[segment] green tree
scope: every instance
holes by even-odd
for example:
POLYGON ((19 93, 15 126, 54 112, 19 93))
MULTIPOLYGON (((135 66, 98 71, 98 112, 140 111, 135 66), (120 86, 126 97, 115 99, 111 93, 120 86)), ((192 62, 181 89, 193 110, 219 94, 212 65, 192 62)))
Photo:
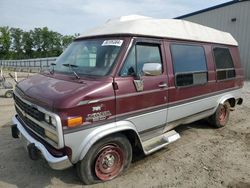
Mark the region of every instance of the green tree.
POLYGON ((0 59, 8 59, 10 55, 9 51, 10 49, 11 43, 10 28, 8 27, 0 27, 0 59))
POLYGON ((53 41, 53 37, 47 27, 45 27, 41 29, 41 34, 42 46, 41 44, 42 49, 42 53, 41 53, 43 57, 46 57, 50 54, 48 54, 50 50, 50 46, 51 46, 53 41))
POLYGON ((22 49, 23 47, 22 40, 23 34, 23 30, 22 30, 18 28, 11 28, 10 30, 12 41, 11 49, 13 50, 14 54, 12 58, 19 59, 23 57, 23 53, 22 49))
POLYGON ((34 47, 33 38, 33 31, 30 30, 29 32, 23 32, 22 41, 23 48, 24 58, 33 58, 33 51, 34 47))
POLYGON ((65 50, 68 46, 74 39, 75 37, 70 35, 66 35, 62 37, 62 41, 61 42, 62 44, 61 45, 63 50, 65 50))
POLYGON ((63 50, 61 44, 62 38, 63 36, 59 33, 51 31, 50 32, 51 42, 49 50, 50 52, 49 56, 59 56, 62 52, 63 50))
POLYGON ((32 35, 34 51, 33 57, 36 58, 37 58, 41 57, 42 51, 43 40, 42 37, 42 29, 40 28, 35 28, 32 33, 32 35))
POLYGON ((46 27, 42 28, 35 28, 33 35, 34 45, 34 46, 36 53, 36 57, 46 57, 57 56, 61 54, 62 50, 61 45, 61 41, 62 35, 59 33, 51 31, 46 27))
POLYGON ((32 30, 28 31, 23 31, 22 29, 18 28, 0 27, 0 59, 11 59, 34 58, 39 58, 46 57, 59 56, 62 52, 79 34, 76 34, 73 36, 68 35, 64 36, 59 33, 50 30, 46 27, 40 28, 36 28, 32 30))

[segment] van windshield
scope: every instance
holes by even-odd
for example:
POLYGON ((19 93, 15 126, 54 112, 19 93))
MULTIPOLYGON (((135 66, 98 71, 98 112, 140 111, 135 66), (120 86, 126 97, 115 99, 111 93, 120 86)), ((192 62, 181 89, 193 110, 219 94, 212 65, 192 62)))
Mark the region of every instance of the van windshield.
POLYGON ((114 39, 110 40, 104 39, 91 39, 85 40, 74 41, 59 57, 56 62, 54 69, 55 72, 66 73, 72 73, 73 70, 78 75, 95 76, 104 76, 108 74, 111 70, 120 51, 122 46, 123 40, 118 39, 118 40, 114 39))

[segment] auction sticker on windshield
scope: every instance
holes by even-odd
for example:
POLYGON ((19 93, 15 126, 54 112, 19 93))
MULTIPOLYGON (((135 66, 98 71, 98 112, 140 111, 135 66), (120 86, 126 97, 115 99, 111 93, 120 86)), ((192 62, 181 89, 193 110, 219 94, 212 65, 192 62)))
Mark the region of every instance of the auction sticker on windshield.
POLYGON ((121 46, 123 42, 123 40, 105 40, 102 44, 102 46, 121 46))

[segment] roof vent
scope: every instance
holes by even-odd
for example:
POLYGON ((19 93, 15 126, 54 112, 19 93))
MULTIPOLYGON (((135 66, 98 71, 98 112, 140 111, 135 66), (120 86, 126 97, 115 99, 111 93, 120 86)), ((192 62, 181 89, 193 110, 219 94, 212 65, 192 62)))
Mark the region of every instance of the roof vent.
POLYGON ((235 18, 231 18, 231 22, 236 22, 237 19, 234 17, 235 18))

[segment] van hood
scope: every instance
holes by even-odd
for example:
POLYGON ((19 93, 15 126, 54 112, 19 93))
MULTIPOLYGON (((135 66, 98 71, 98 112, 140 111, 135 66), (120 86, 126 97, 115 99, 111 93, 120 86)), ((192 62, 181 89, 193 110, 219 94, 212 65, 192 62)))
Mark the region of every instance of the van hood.
POLYGON ((24 98, 32 103, 51 110, 51 111, 67 108, 71 108, 78 105, 80 101, 86 100, 86 96, 89 100, 93 97, 96 97, 97 93, 95 92, 96 88, 102 88, 106 85, 112 86, 112 81, 106 82, 93 80, 76 80, 65 76, 63 77, 59 75, 53 75, 53 77, 45 76, 47 75, 37 74, 18 83, 16 91, 24 98), (93 96, 94 92, 96 94, 93 96))

